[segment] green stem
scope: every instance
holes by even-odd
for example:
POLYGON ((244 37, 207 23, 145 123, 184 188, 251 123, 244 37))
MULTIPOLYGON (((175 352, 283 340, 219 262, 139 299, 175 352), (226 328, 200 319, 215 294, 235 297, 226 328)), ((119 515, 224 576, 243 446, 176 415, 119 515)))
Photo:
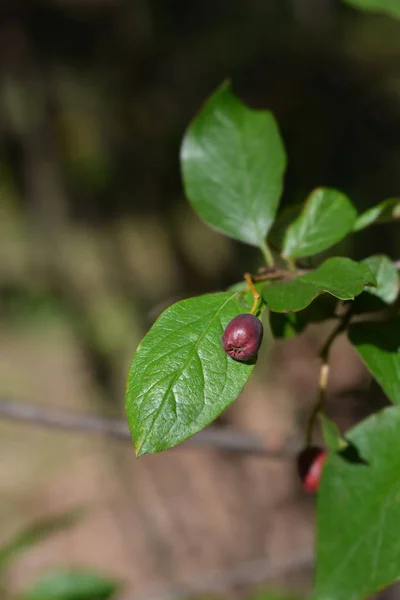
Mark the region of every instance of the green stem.
POLYGON ((270 267, 274 267, 275 262, 271 251, 267 243, 263 242, 260 248, 263 254, 266 264, 266 266, 270 267))

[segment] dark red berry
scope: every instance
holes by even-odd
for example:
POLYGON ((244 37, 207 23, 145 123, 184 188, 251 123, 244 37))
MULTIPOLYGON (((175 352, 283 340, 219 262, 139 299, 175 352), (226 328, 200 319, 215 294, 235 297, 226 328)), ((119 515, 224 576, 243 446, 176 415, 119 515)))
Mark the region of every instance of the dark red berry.
POLYGON ((318 489, 323 467, 325 461, 328 453, 320 447, 310 446, 305 449, 298 455, 297 462, 297 467, 299 475, 305 489, 309 493, 315 493, 318 489))
POLYGON ((246 361, 254 357, 257 353, 261 345, 263 334, 263 327, 261 321, 255 316, 249 313, 238 315, 230 321, 225 330, 222 337, 222 345, 226 353, 234 359, 241 361, 246 361))

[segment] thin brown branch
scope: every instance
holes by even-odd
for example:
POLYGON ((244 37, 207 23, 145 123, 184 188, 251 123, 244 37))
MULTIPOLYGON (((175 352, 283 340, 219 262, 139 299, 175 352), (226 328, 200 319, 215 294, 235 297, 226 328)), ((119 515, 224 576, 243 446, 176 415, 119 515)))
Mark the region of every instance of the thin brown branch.
POLYGON ((328 362, 329 356, 330 351, 333 344, 337 337, 347 329, 350 323, 352 316, 352 311, 353 305, 349 304, 344 313, 340 318, 339 322, 333 330, 324 344, 319 353, 319 355, 323 362, 328 362))
POLYGON ((263 267, 258 270, 258 272, 251 276, 252 280, 257 283, 267 281, 281 280, 285 281, 293 279, 295 277, 309 273, 311 271, 308 269, 301 269, 297 268, 293 270, 277 268, 263 267))
MULTIPOLYGON (((33 424, 44 427, 73 432, 98 434, 119 440, 132 442, 127 423, 121 419, 113 419, 83 414, 66 410, 52 408, 5 399, 0 399, 0 419, 6 419, 18 422, 33 424)), ((267 439, 258 437, 252 434, 214 427, 208 427, 185 442, 183 446, 207 447, 217 450, 252 454, 270 458, 281 459, 293 457, 300 448, 300 442, 293 440, 283 440, 278 444, 273 440, 268 443, 267 439)))
POLYGON ((330 369, 329 360, 330 352, 333 344, 339 335, 346 331, 350 323, 352 316, 352 306, 350 303, 340 318, 339 322, 333 330, 319 352, 319 357, 321 358, 321 362, 319 382, 317 400, 310 415, 306 431, 306 446, 310 445, 312 442, 312 438, 315 425, 318 415, 324 412, 324 407, 329 374, 330 369))

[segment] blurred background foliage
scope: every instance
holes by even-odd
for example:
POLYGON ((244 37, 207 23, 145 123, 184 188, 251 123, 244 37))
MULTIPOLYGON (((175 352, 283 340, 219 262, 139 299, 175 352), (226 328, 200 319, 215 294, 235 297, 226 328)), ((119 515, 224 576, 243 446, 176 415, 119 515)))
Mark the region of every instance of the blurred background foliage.
MULTIPOLYGON (((360 211, 400 191, 400 23, 386 16, 359 12, 334 0, 175 0, 2 0, 0 12, 0 257, 2 393, 5 397, 85 408, 72 385, 78 380, 75 366, 91 388, 91 408, 106 414, 123 414, 126 371, 138 341, 163 308, 179 298, 224 288, 241 278, 243 270, 256 269, 261 259, 256 250, 225 239, 202 224, 184 200, 179 169, 179 146, 184 130, 207 96, 228 76, 236 93, 251 106, 272 109, 278 119, 289 157, 282 207, 303 200, 316 185, 337 187, 349 195, 360 211), (57 360, 73 362, 69 376, 58 370, 57 360), (72 344, 75 352, 66 360, 62 350, 72 344), (35 362, 44 346, 51 357, 35 362)), ((358 233, 345 247, 357 259, 381 251, 398 259, 400 240, 390 223, 358 233)), ((12 448, 7 475, 31 452, 13 431, 4 428, 3 443, 12 448)), ((46 437, 39 463, 58 442, 46 437)), ((7 499, 7 507, 0 507, 0 522, 13 514, 7 499)), ((114 455, 113 469, 126 479, 114 455)), ((4 499, 13 485, 6 479, 4 499)), ((25 504, 15 523, 22 514, 32 516, 25 504)))

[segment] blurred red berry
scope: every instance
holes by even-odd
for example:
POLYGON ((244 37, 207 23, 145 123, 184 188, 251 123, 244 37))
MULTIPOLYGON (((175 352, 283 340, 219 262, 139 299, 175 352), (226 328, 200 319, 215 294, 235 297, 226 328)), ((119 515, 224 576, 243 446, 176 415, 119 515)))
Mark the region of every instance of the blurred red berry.
POLYGON ((311 446, 304 449, 297 457, 297 467, 299 475, 305 489, 309 493, 315 493, 318 489, 324 463, 327 456, 327 452, 321 448, 316 446, 311 446))

